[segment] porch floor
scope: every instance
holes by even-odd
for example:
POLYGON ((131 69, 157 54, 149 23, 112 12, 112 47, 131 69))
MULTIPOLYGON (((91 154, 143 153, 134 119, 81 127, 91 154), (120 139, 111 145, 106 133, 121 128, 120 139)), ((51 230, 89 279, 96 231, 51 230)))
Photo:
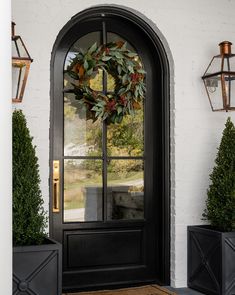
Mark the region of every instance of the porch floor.
MULTIPOLYGON (((177 294, 178 295, 206 295, 203 293, 201 293, 197 291, 187 288, 173 288, 169 286, 165 286, 164 288, 177 294)), ((71 295, 74 293, 67 293, 65 294, 61 294, 64 295, 71 295)), ((77 295, 80 293, 75 293, 75 295, 77 295)), ((87 294, 89 294, 88 292, 87 294)))
POLYGON ((167 286, 168 287, 164 287, 167 289, 174 292, 179 295, 204 295, 204 293, 201 293, 192 289, 186 288, 174 288, 167 286))

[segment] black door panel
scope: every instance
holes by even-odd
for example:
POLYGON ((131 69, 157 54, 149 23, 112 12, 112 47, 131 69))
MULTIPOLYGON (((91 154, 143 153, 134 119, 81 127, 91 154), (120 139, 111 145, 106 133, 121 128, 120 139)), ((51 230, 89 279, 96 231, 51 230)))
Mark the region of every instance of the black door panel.
MULTIPOLYGON (((60 212, 51 212, 50 231, 52 236, 63 244, 63 287, 64 291, 97 289, 113 286, 121 286, 142 283, 163 281, 167 283, 168 279, 162 279, 162 270, 167 269, 169 256, 163 253, 169 245, 162 242, 168 240, 168 225, 163 223, 169 213, 167 208, 165 216, 163 212, 165 206, 163 200, 166 193, 164 189, 166 173, 164 160, 166 156, 164 133, 166 115, 164 111, 163 87, 165 75, 160 57, 152 39, 138 24, 126 18, 111 12, 106 14, 98 13, 93 14, 89 17, 74 18, 64 28, 57 39, 51 63, 52 69, 51 89, 52 101, 51 134, 50 140, 51 148, 51 175, 53 175, 53 160, 60 160, 60 212), (137 52, 146 71, 146 82, 147 90, 143 109, 144 127, 144 154, 137 157, 110 156, 107 152, 107 142, 102 148, 102 154, 97 153, 95 157, 91 158, 87 155, 65 155, 64 150, 65 143, 64 124, 64 92, 63 73, 65 60, 70 49, 77 40, 92 45, 96 40, 91 39, 98 38, 101 45, 108 38, 115 40, 119 38, 127 41, 130 47, 137 52), (127 184, 119 188, 114 182, 108 186, 109 177, 108 173, 110 162, 115 166, 118 161, 130 161, 131 165, 137 161, 143 162, 143 191, 132 193, 127 184), (74 175, 80 171, 80 161, 86 161, 87 166, 95 166, 98 160, 101 167, 102 183, 105 188, 100 187, 90 188, 86 186, 79 190, 86 193, 86 202, 80 202, 78 207, 73 210, 72 203, 74 197, 69 189, 78 183, 80 179, 74 175), (78 165, 66 168, 64 163, 72 162, 78 165), (67 209, 68 203, 65 198, 69 198, 71 208, 67 209), (115 212, 110 206, 115 204, 115 212), (87 40, 81 39, 85 36, 89 36, 87 40), (88 213, 95 209, 97 213, 88 213), (73 211, 74 217, 68 216, 73 211), (143 214, 139 214, 140 210, 143 210, 143 214), (65 197, 65 188, 68 192, 65 197), (92 159, 94 165, 90 164, 92 159)), ((102 140, 107 140, 107 127, 104 122, 102 140)), ((79 172, 80 178, 86 175, 79 172)), ((53 198, 53 189, 51 189, 51 198, 53 198)), ((138 171, 139 176, 142 171, 138 171)))
POLYGON ((144 263, 143 246, 143 229, 121 230, 111 229, 113 230, 100 230, 84 231, 64 232, 64 245, 67 255, 67 262, 65 259, 65 267, 70 268, 96 268, 102 266, 102 268, 117 267, 128 265, 138 265, 144 263))

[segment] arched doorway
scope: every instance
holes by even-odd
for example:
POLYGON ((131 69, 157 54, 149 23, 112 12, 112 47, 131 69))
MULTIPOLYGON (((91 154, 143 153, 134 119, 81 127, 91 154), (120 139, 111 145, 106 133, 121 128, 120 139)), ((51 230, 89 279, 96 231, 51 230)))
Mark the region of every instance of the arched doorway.
MULTIPOLYGON (((63 290, 73 290, 94 289, 154 282, 169 284, 170 239, 169 234, 170 221, 169 208, 169 71, 167 58, 163 46, 155 33, 147 23, 133 13, 118 7, 101 6, 89 9, 80 13, 71 19, 60 32, 53 48, 51 64, 51 132, 50 136, 51 182, 50 231, 51 236, 63 244, 63 290), (105 121, 92 123, 82 112, 73 96, 65 91, 69 83, 64 70, 69 60, 76 52, 77 48, 87 49, 94 43, 103 44, 120 40, 126 42, 130 49, 136 52, 146 71, 146 95, 144 103, 136 116, 125 120, 119 125, 107 125, 105 121), (53 168, 59 170, 59 175, 53 174, 53 168)), ((102 73, 94 81, 95 90, 112 91, 112 81, 102 73)))

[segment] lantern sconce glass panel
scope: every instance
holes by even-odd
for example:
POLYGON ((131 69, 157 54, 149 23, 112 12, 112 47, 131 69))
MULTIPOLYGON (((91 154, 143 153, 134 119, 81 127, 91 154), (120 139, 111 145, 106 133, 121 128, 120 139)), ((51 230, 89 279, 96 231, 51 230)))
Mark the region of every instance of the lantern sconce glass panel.
POLYGON ((203 79, 206 90, 212 110, 213 111, 222 111, 235 110, 235 54, 231 54, 231 47, 232 43, 228 41, 224 41, 219 44, 220 48, 220 54, 213 57, 202 78, 203 79))
POLYGON ((30 66, 33 60, 30 56, 28 51, 22 39, 19 35, 15 35, 15 24, 16 23, 12 22, 12 93, 13 97, 12 100, 14 103, 18 103, 22 102, 23 97, 27 80, 29 72, 30 66))

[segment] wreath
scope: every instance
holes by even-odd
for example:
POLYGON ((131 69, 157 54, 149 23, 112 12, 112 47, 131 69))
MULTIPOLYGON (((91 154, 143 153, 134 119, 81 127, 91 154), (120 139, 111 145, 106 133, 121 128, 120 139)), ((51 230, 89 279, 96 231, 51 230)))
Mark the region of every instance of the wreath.
POLYGON ((75 93, 75 99, 77 99, 82 109, 86 111, 87 119, 92 118, 94 122, 99 118, 108 122, 106 123, 120 123, 125 115, 134 115, 135 110, 140 109, 143 102, 144 96, 146 89, 144 81, 145 76, 145 72, 137 54, 126 48, 126 43, 119 41, 99 46, 95 43, 85 52, 80 49, 74 58, 73 57, 65 72, 71 77, 74 83, 70 83, 73 87, 65 92, 75 93), (102 70, 113 77, 114 81, 114 92, 95 91, 90 86, 90 80, 95 78, 99 71, 102 70))

